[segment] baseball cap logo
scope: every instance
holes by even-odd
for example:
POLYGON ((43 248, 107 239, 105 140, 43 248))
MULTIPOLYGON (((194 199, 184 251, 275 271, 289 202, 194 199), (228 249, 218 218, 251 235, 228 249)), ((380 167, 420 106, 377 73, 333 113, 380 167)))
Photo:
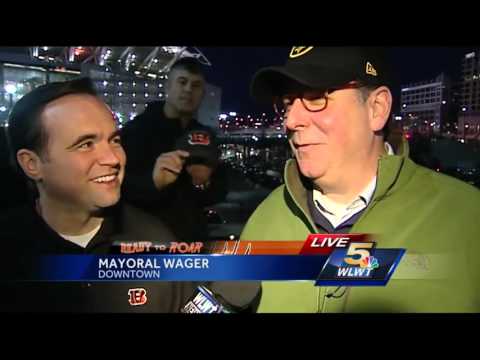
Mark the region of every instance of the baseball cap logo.
POLYGON ((366 74, 368 74, 374 76, 378 76, 377 72, 376 70, 370 62, 367 62, 366 65, 366 74))
POLYGON ((191 145, 203 145, 207 146, 211 143, 209 134, 201 132, 193 132, 189 134, 188 143, 191 145))
POLYGON ((297 58, 304 55, 310 51, 315 47, 312 46, 308 47, 304 46, 293 46, 291 50, 290 55, 289 57, 293 59, 293 58, 297 58))

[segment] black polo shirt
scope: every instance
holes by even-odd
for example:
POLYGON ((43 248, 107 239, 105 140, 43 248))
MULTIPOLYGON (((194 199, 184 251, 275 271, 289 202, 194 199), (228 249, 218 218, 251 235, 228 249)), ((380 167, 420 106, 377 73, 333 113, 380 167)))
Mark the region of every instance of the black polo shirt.
MULTIPOLYGON (((95 282, 91 283, 81 282, 30 282, 26 283, 7 281, 4 277, 0 287, 0 311, 13 312, 87 312, 116 313, 161 313, 178 312, 195 291, 199 283, 187 282, 95 282), (129 292, 133 289, 145 289, 147 302, 142 305, 131 305, 129 292)), ((85 248, 64 239, 49 227, 37 213, 33 206, 25 206, 3 215, 0 219, 0 241, 4 250, 3 257, 9 260, 3 262, 3 269, 7 271, 13 267, 22 271, 30 271, 28 263, 21 263, 21 260, 30 256, 52 254, 106 254, 115 252, 111 245, 118 241, 150 241, 154 243, 170 242, 175 240, 170 231, 153 217, 133 207, 122 204, 107 210, 101 228, 85 248)))

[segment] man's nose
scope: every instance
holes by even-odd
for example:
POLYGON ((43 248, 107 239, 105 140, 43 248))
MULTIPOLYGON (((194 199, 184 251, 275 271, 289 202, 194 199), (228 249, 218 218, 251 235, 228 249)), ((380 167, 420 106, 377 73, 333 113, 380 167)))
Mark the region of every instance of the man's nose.
POLYGON ((294 101, 287 110, 285 117, 286 118, 285 122, 285 126, 288 131, 294 131, 299 130, 307 126, 309 121, 307 111, 304 107, 300 99, 298 98, 294 100, 294 101))
POLYGON ((102 165, 117 166, 120 164, 120 156, 117 149, 114 149, 110 144, 106 144, 101 146, 99 150, 98 162, 102 165))

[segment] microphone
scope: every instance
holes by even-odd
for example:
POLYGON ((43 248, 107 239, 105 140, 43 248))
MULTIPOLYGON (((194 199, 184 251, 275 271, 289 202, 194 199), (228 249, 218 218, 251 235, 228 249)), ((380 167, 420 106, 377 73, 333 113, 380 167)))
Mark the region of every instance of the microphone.
POLYGON ((261 287, 260 282, 212 282, 208 287, 205 285, 198 286, 195 293, 180 311, 182 313, 254 313, 258 307, 261 294, 261 287))

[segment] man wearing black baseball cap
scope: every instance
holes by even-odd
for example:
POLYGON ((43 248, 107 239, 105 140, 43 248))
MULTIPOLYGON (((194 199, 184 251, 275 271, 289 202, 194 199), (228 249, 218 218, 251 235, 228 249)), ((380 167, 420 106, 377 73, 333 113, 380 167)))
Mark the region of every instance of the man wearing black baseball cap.
POLYGON ((283 117, 294 159, 287 162, 285 170, 285 184, 273 192, 257 209, 248 222, 242 235, 243 240, 305 240, 311 233, 330 233, 334 234, 361 233, 375 234, 375 240, 380 248, 406 248, 407 253, 387 286, 378 288, 366 287, 343 288, 315 287, 310 282, 265 282, 259 312, 467 312, 480 310, 480 273, 475 255, 480 249, 479 234, 480 194, 478 190, 462 182, 418 166, 408 158, 408 143, 404 141, 395 151, 385 140, 384 131, 391 113, 392 95, 389 86, 389 69, 385 50, 379 48, 299 46, 291 49, 285 66, 262 69, 254 77, 251 91, 256 99, 272 103, 279 116, 283 117), (445 264, 456 264, 454 270, 445 264))

